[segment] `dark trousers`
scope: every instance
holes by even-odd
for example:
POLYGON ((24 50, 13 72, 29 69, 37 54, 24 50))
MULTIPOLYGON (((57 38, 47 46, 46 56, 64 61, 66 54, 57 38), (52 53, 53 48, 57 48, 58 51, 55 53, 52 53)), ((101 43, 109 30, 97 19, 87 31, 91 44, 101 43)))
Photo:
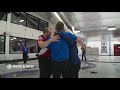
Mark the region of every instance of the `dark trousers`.
POLYGON ((50 78, 51 74, 51 60, 47 58, 39 58, 39 66, 40 74, 40 78, 50 78))
POLYGON ((27 53, 23 53, 23 56, 24 64, 28 63, 27 62, 27 57, 28 59, 27 53))
POLYGON ((58 62, 52 61, 52 68, 53 78, 60 78, 61 74, 63 78, 69 78, 70 77, 69 72, 69 62, 67 61, 58 62))
POLYGON ((82 61, 84 56, 85 60, 86 62, 86 51, 82 51, 82 61))
POLYGON ((82 63, 74 64, 70 63, 70 77, 73 78, 78 78, 80 68, 81 64, 82 63))

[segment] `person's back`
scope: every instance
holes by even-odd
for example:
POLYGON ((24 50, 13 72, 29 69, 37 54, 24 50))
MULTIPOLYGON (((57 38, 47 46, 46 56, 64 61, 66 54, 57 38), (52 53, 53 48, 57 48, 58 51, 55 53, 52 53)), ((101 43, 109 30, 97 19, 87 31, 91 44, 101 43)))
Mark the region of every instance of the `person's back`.
POLYGON ((71 61, 71 63, 77 64, 75 63, 80 63, 80 59, 78 55, 78 53, 77 42, 74 41, 70 36, 68 32, 64 32, 63 34, 63 31, 60 35, 62 38, 66 40, 69 45, 69 56, 70 54, 69 58, 71 61))
POLYGON ((63 61, 69 58, 69 48, 67 43, 64 39, 60 38, 59 41, 53 42, 52 43, 48 45, 48 47, 51 51, 51 54, 52 60, 59 62, 59 61, 63 61))
POLYGON ((80 59, 78 55, 77 41, 76 43, 75 38, 75 37, 68 32, 61 32, 59 35, 65 40, 66 40, 69 45, 69 54, 70 68, 70 74, 71 76, 70 77, 74 78, 78 78, 78 73, 80 69, 80 65, 81 65, 80 59))
POLYGON ((68 63, 69 57, 69 48, 68 44, 64 39, 60 38, 59 41, 53 42, 48 45, 48 49, 49 48, 51 52, 52 64, 53 78, 60 78, 61 75, 61 73, 63 78, 68 78, 69 76, 69 61, 68 63))
MULTIPOLYGON (((48 47, 51 51, 51 55, 53 63, 52 68, 53 66, 53 77, 56 78, 60 78, 61 73, 63 77, 64 78, 68 78, 69 76, 69 46, 67 42, 62 38, 60 37, 59 41, 53 42, 48 45, 48 47)), ((56 24, 56 28, 55 26, 56 31, 60 30, 64 30, 64 23, 63 22, 59 22, 56 24)))

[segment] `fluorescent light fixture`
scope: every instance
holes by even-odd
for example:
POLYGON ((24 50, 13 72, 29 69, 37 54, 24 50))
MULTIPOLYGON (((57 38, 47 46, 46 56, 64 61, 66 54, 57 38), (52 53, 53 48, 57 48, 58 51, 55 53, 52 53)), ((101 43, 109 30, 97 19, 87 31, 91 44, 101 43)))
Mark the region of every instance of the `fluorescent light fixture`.
POLYGON ((58 12, 53 12, 56 17, 61 21, 64 22, 62 20, 57 13, 58 12))
POLYGON ((24 22, 24 20, 20 20, 19 22, 24 22))
POLYGON ((21 39, 20 41, 22 41, 21 39))
POLYGON ((116 28, 109 28, 106 30, 116 30, 116 28))
POLYGON ((12 38, 11 40, 13 40, 12 38))
POLYGON ((72 29, 74 33, 79 33, 81 31, 76 31, 74 30, 74 26, 72 26, 72 29))
POLYGON ((81 31, 74 31, 74 33, 79 33, 81 31))
POLYGON ((74 32, 74 27, 72 25, 72 29, 74 32))
POLYGON ((15 39, 17 38, 12 38, 15 39))

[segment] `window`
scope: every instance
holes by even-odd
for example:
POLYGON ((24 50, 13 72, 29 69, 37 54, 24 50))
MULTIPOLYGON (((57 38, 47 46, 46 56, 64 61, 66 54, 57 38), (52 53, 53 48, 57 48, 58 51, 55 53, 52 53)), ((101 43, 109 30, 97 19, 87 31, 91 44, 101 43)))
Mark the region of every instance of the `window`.
POLYGON ((37 53, 37 40, 27 39, 26 40, 26 46, 28 47, 29 51, 29 53, 37 53))
POLYGON ((26 26, 26 18, 27 14, 26 13, 18 12, 12 12, 11 15, 11 23, 17 24, 20 25, 26 26))
POLYGON ((4 54, 5 52, 5 36, 0 35, 0 54, 4 54))
POLYGON ((26 27, 32 28, 37 30, 41 30, 41 32, 44 28, 48 27, 48 22, 47 22, 43 20, 38 18, 26 13, 22 12, 12 12, 11 15, 11 23, 12 23, 25 26, 26 27))
POLYGON ((7 21, 7 12, 0 12, 0 20, 7 21))
POLYGON ((22 49, 25 44, 25 39, 23 38, 14 37, 10 37, 10 41, 9 39, 10 43, 10 52, 11 54, 20 53, 22 52, 22 49))
POLYGON ((39 30, 38 29, 38 23, 39 19, 33 16, 28 14, 27 21, 27 27, 35 29, 39 30))
POLYGON ((26 45, 28 47, 29 51, 29 53, 37 53, 37 47, 38 49, 37 44, 37 40, 28 39, 16 37, 11 36, 10 39, 10 54, 18 54, 22 52, 23 45, 24 47, 26 45))
POLYGON ((39 30, 41 30, 42 32, 43 29, 48 27, 48 22, 45 21, 40 19, 39 22, 39 30))

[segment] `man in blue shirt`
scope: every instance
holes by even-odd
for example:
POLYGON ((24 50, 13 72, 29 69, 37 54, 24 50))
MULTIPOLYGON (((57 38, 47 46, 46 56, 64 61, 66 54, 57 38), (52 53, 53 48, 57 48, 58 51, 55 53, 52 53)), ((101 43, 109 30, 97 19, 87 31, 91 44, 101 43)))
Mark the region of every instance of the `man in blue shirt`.
POLYGON ((49 48, 51 52, 52 62, 52 66, 53 78, 60 78, 60 77, 62 73, 62 77, 65 78, 69 78, 69 61, 68 63, 69 57, 69 47, 67 42, 62 38, 60 38, 59 41, 53 42, 49 44, 47 48, 49 48))
MULTIPOLYGON (((70 68, 70 77, 73 78, 78 78, 78 74, 80 69, 81 63, 80 59, 78 55, 78 53, 77 42, 72 38, 71 37, 71 36, 68 32, 68 34, 65 32, 66 33, 62 32, 61 31, 60 35, 62 38, 66 40, 69 45, 69 54, 70 68)), ((75 35, 74 38, 76 38, 75 35)))
MULTIPOLYGON (((65 32, 64 29, 59 29, 61 30, 56 31, 56 34, 61 36, 61 38, 62 38, 67 41, 67 42, 69 45, 69 54, 70 68, 70 77, 74 78, 78 78, 78 74, 80 69, 80 65, 81 65, 80 59, 78 55, 78 53, 77 44, 75 43, 79 42, 80 45, 83 45, 83 43, 81 39, 72 34, 68 32, 65 32)), ((61 23, 63 22, 58 22, 61 23)))
POLYGON ((25 46, 24 45, 22 49, 23 52, 23 56, 24 64, 26 64, 28 56, 28 52, 30 50, 25 46))

